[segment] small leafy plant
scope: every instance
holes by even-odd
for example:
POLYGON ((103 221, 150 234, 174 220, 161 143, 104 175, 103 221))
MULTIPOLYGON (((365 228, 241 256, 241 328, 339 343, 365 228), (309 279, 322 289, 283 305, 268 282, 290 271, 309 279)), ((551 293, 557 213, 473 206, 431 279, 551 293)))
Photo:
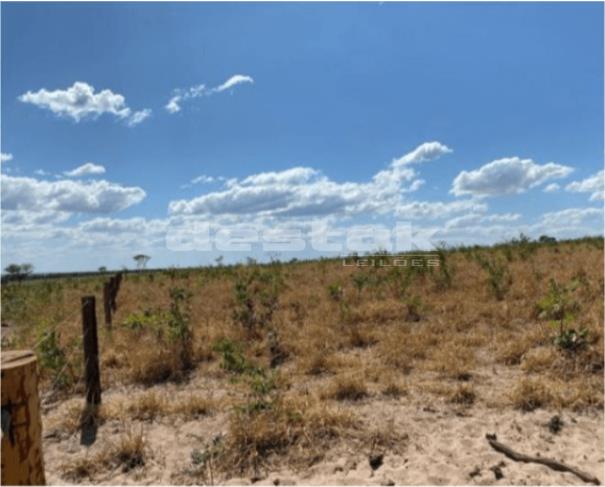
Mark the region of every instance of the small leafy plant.
POLYGON ((214 352, 221 354, 222 358, 221 367, 225 370, 231 373, 238 374, 250 373, 255 371, 256 367, 246 359, 243 353, 241 345, 231 340, 225 338, 219 340, 214 344, 213 349, 214 352))
POLYGON ((53 386, 59 389, 64 389, 73 384, 74 379, 69 362, 68 362, 66 350, 61 346, 59 333, 54 329, 50 329, 43 332, 38 340, 37 353, 39 360, 42 369, 50 372, 53 386))
POLYGON ((328 287, 328 293, 330 297, 333 301, 338 302, 342 300, 344 296, 344 290, 342 286, 338 283, 331 283, 328 287))
POLYGON ((420 297, 416 295, 410 297, 405 301, 406 311, 406 321, 417 322, 421 320, 422 301, 420 297))
POLYGON ((506 295, 512 284, 512 277, 505 262, 497 258, 489 258, 480 254, 476 254, 476 258, 479 264, 488 274, 488 284, 493 294, 499 302, 501 301, 506 295))
POLYGON ((447 259, 447 255, 444 247, 440 245, 436 250, 439 260, 439 266, 437 274, 434 277, 437 289, 442 291, 450 288, 452 284, 452 278, 453 272, 448 264, 447 259))
POLYGON ((278 309, 279 297, 284 285, 279 266, 272 266, 269 270, 264 270, 256 267, 250 272, 240 275, 236 281, 234 286, 235 308, 233 314, 234 320, 244 328, 250 337, 258 337, 260 329, 267 327, 272 322, 273 314, 278 309))
POLYGON ((577 301, 573 298, 573 294, 578 284, 575 280, 567 286, 560 285, 553 278, 549 282, 549 289, 547 295, 537 303, 536 308, 539 318, 551 321, 554 327, 558 328, 558 333, 554 338, 555 345, 564 350, 575 350, 580 348, 586 344, 587 330, 583 329, 577 330, 568 327, 574 320, 579 308, 577 301))
POLYGON ((362 271, 356 273, 352 276, 352 280, 355 287, 358 293, 358 296, 360 296, 363 289, 369 285, 370 281, 370 276, 362 271))
POLYGON ((178 344, 180 357, 183 368, 187 369, 192 367, 193 363, 193 334, 190 317, 189 305, 191 297, 191 293, 181 288, 172 288, 169 290, 171 301, 168 313, 168 319, 167 323, 169 340, 173 343, 178 344))

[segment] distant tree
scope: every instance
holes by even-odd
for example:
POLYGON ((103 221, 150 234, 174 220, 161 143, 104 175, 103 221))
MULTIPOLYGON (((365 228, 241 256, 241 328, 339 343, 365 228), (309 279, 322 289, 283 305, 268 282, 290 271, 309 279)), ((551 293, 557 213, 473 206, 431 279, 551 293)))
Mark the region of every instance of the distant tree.
POLYGON ((538 240, 541 243, 556 243, 556 239, 557 238, 546 235, 541 235, 538 240))
POLYGON ((137 265, 137 269, 145 269, 146 267, 147 262, 149 261, 151 257, 144 254, 138 254, 133 257, 137 265))
POLYGON ((20 280, 24 278, 33 272, 33 265, 28 263, 18 265, 20 264, 10 264, 4 269, 6 273, 20 280))
POLYGON ((21 269, 22 269, 21 265, 15 264, 11 264, 4 268, 6 273, 12 276, 16 276, 20 274, 21 274, 21 269))
POLYGON ((98 272, 103 273, 107 271, 107 268, 104 266, 102 266, 98 268, 98 272))
POLYGON ((33 272, 33 265, 28 263, 26 263, 21 265, 21 272, 25 277, 33 272))
POLYGON ((223 265, 224 257, 221 255, 220 255, 214 259, 217 267, 221 267, 223 265))

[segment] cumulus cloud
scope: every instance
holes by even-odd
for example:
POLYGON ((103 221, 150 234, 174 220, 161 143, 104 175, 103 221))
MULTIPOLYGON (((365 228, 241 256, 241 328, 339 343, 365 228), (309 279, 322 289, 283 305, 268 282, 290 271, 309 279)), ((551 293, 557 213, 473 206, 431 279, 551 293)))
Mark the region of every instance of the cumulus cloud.
POLYGON ((88 162, 70 171, 63 172, 66 176, 74 178, 86 176, 91 175, 96 175, 105 173, 105 169, 104 166, 95 164, 91 162, 88 162))
POLYGON ((603 209, 599 208, 585 207, 587 208, 571 208, 554 212, 548 212, 542 215, 540 223, 544 226, 548 227, 569 226, 579 225, 587 220, 594 219, 595 220, 603 214, 603 209))
POLYGON ((241 180, 234 179, 227 182, 224 189, 216 191, 188 200, 172 201, 169 206, 170 214, 197 215, 236 215, 257 214, 284 217, 306 217, 333 214, 350 215, 364 213, 384 214, 393 212, 397 205, 401 203, 402 193, 416 191, 424 181, 417 178, 416 171, 409 165, 435 159, 452 151, 439 142, 429 142, 398 159, 393 160, 388 168, 375 174, 371 181, 365 183, 332 181, 316 169, 308 167, 294 167, 283 171, 262 173, 251 175, 241 180))
POLYGON ((94 87, 84 82, 78 81, 66 89, 59 89, 52 91, 43 88, 35 92, 29 91, 17 98, 22 102, 32 104, 40 108, 47 109, 61 117, 68 117, 77 122, 87 119, 94 119, 104 114, 109 114, 126 121, 127 125, 134 126, 141 122, 152 113, 149 109, 133 112, 127 105, 124 96, 107 89, 96 92, 94 87))
POLYGON ((13 211, 2 211, 2 222, 3 226, 17 226, 39 225, 60 223, 65 221, 70 218, 70 213, 51 210, 32 211, 26 210, 17 210, 13 211))
POLYGON ((251 84, 255 82, 251 76, 237 74, 232 76, 222 84, 216 87, 209 88, 204 84, 195 85, 187 89, 178 89, 174 90, 174 94, 167 104, 165 105, 165 109, 172 114, 179 112, 181 109, 181 104, 186 101, 204 96, 208 96, 225 91, 238 85, 247 83, 251 84))
POLYGON ((7 162, 11 161, 13 159, 13 155, 10 153, 0 153, 0 163, 7 162))
POLYGON ((1 203, 2 209, 8 211, 18 211, 41 212, 47 211, 73 213, 110 213, 123 210, 142 201, 146 195, 145 191, 138 187, 129 187, 103 180, 97 181, 78 181, 68 180, 48 181, 25 177, 14 177, 2 174, 1 181, 2 194, 1 203))
POLYGON ((470 199, 466 200, 459 200, 450 202, 432 201, 415 201, 403 203, 397 206, 394 213, 400 218, 411 219, 415 220, 422 219, 433 220, 443 218, 448 218, 457 214, 470 211, 474 213, 483 213, 487 211, 488 207, 484 202, 470 199))
POLYGON ((551 183, 544 187, 543 191, 549 193, 558 191, 560 189, 560 185, 557 183, 551 183))
POLYGON ((436 141, 423 143, 414 150, 406 154, 400 158, 393 161, 393 165, 397 166, 420 163, 429 161, 453 152, 448 146, 436 141))
POLYGON ((572 192, 591 193, 590 199, 591 201, 602 200, 604 199, 604 171, 602 170, 583 180, 569 183, 565 188, 566 191, 572 192))
POLYGON ((469 171, 463 171, 454 179, 451 191, 454 195, 493 196, 522 193, 549 180, 567 177, 574 170, 570 167, 550 162, 541 166, 530 159, 521 159, 517 157, 511 157, 493 161, 475 170, 469 171))
POLYGON ((135 217, 122 219, 114 218, 101 217, 82 222, 76 227, 76 238, 80 241, 87 241, 88 245, 111 244, 115 244, 135 246, 140 248, 154 242, 159 243, 165 243, 166 233, 169 223, 169 219, 148 219, 141 217, 135 217))
POLYGON ((475 213, 471 213, 469 214, 457 217, 450 220, 445 225, 446 229, 459 228, 467 228, 473 226, 485 224, 497 224, 514 222, 520 219, 522 215, 514 213, 496 214, 486 215, 475 213))

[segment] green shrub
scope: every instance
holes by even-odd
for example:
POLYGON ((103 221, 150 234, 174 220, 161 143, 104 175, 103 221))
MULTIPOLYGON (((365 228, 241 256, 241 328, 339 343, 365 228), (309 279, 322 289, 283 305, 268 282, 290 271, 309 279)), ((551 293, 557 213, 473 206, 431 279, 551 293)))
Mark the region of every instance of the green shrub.
POLYGON ((446 251, 444 247, 440 245, 436 250, 439 260, 439 264, 438 271, 434 278, 436 285, 438 290, 445 290, 451 287, 452 283, 452 278, 453 272, 448 264, 446 251))
POLYGON ((181 361, 184 368, 190 368, 193 364, 193 333, 191 323, 189 306, 190 306, 191 293, 181 288, 172 288, 169 290, 171 301, 168 313, 168 319, 167 323, 169 340, 173 343, 178 344, 181 361))
POLYGON ((215 342, 212 348, 214 352, 221 354, 222 358, 221 367, 228 372, 236 374, 242 374, 256 371, 258 369, 254 365, 247 360, 243 353, 241 345, 231 340, 225 338, 215 342))
POLYGON ((279 266, 272 266, 266 270, 255 266, 252 271, 245 271, 238 276, 234 286, 235 308, 233 314, 235 322, 240 324, 247 332, 250 337, 258 336, 259 330, 270 324, 279 302, 279 296, 284 286, 284 282, 279 266))
POLYGON ((328 293, 330 297, 332 300, 337 302, 341 301, 344 296, 344 290, 342 286, 338 283, 331 283, 328 287, 328 293))
POLYGON ((512 277, 506 263, 494 256, 490 258, 477 253, 476 255, 476 259, 481 267, 488 273, 488 284, 491 291, 498 301, 502 300, 512 285, 512 277))
POLYGON ((406 311, 406 321, 416 322, 421 320, 422 316, 421 317, 422 305, 421 299, 419 296, 415 295, 410 297, 405 301, 406 311))
POLYGON ((576 330, 568 326, 575 321, 576 314, 579 310, 579 306, 577 302, 573 297, 573 293, 580 284, 578 281, 574 280, 569 285, 565 286, 558 284, 553 278, 549 282, 549 289, 547 294, 536 304, 536 310, 539 318, 551 321, 553 326, 559 329, 553 340, 556 346, 566 350, 575 350, 580 348, 586 344, 587 330, 584 329, 576 330))
POLYGON ((66 350, 61 346, 59 333, 53 329, 44 330, 38 340, 36 350, 40 366, 42 370, 50 373, 53 386, 59 389, 64 389, 70 386, 74 383, 74 378, 71 367, 68 361, 66 350))
POLYGON ((352 276, 352 280, 355 287, 357 290, 359 296, 365 287, 370 283, 370 276, 363 271, 361 271, 356 273, 352 276))

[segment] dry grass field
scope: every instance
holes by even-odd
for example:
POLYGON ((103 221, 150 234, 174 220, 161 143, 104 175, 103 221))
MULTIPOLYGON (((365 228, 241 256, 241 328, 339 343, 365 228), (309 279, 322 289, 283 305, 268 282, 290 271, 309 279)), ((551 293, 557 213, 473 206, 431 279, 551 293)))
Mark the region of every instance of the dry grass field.
POLYGON ((14 282, 2 286, 3 349, 34 348, 38 354, 41 371, 45 463, 48 483, 263 484, 582 484, 576 476, 533 463, 518 463, 491 449, 484 435, 496 432, 499 440, 520 452, 558 459, 603 479, 603 238, 539 244, 521 239, 500 246, 439 250, 440 265, 434 268, 343 266, 341 259, 132 273, 124 274, 112 330, 103 327, 102 292, 104 277, 14 282), (98 411, 83 410, 81 296, 96 295, 103 399, 98 411))

